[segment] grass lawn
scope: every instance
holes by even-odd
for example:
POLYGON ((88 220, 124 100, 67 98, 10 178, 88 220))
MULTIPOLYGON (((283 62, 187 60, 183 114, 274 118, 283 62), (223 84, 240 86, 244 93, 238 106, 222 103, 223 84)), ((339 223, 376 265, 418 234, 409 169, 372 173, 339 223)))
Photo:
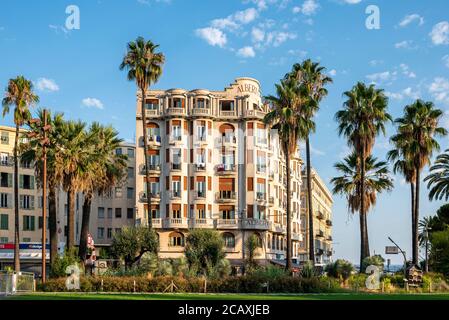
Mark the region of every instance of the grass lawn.
POLYGON ((356 293, 316 294, 287 295, 271 294, 198 294, 152 294, 92 293, 88 294, 84 293, 34 293, 32 294, 23 294, 7 297, 0 297, 0 300, 4 299, 9 300, 449 300, 449 294, 378 294, 356 293))

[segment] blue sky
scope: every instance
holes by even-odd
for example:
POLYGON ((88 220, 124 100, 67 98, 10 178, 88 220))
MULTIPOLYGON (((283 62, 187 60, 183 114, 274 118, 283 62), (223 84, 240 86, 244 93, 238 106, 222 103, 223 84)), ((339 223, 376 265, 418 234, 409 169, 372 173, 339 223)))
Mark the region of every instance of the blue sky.
MULTIPOLYGON (((317 132, 312 137, 313 163, 325 181, 336 175, 332 165, 348 152, 345 141, 337 136, 334 114, 343 104, 342 92, 348 90, 358 81, 373 82, 385 89, 390 97, 389 109, 394 118, 400 116, 403 106, 419 97, 433 101, 446 112, 443 123, 447 128, 449 123, 449 4, 446 0, 422 1, 403 0, 391 1, 342 0, 248 0, 210 1, 202 0, 56 1, 0 1, 0 87, 5 88, 9 78, 22 74, 34 82, 43 106, 65 113, 66 117, 113 124, 124 139, 134 140, 135 124, 135 88, 118 69, 127 42, 141 35, 159 44, 166 57, 164 73, 156 88, 205 88, 221 90, 239 76, 254 77, 261 81, 263 94, 272 94, 274 84, 289 70, 292 64, 309 57, 322 63, 334 79, 317 117, 317 132), (66 29, 66 6, 76 4, 80 11, 80 30, 66 29), (377 5, 380 11, 380 29, 370 30, 365 27, 367 5, 377 5)), ((401 177, 396 177, 394 192, 379 197, 377 206, 369 215, 370 248, 381 254, 388 243, 387 236, 391 236, 410 253, 410 237, 409 189, 401 177)), ((357 261, 359 249, 358 220, 347 213, 345 200, 336 195, 334 210, 334 240, 335 256, 357 261)), ((422 191, 421 210, 423 215, 433 214, 442 203, 430 203, 422 191)), ((374 152, 382 160, 389 148, 387 138, 379 137, 374 152)), ((449 137, 440 140, 443 149, 449 147, 449 137)), ((10 116, 0 120, 0 124, 12 124, 10 116)), ((392 256, 392 263, 400 263, 400 258, 392 256)), ((390 125, 388 135, 395 131, 390 125)))

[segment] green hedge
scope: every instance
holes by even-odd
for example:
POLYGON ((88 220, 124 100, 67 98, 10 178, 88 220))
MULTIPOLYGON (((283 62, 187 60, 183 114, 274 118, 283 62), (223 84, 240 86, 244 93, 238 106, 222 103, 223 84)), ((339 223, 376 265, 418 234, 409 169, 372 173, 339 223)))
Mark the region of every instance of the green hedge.
MULTIPOLYGON (((207 292, 214 293, 263 293, 267 292, 267 287, 263 285, 268 282, 268 292, 275 293, 306 293, 329 292, 341 291, 337 281, 324 277, 317 277, 308 279, 304 278, 282 277, 268 280, 257 276, 242 276, 238 277, 228 277, 221 279, 207 280, 207 292)), ((204 280, 197 278, 187 278, 167 276, 162 276, 149 279, 145 277, 82 277, 80 280, 80 292, 135 292, 163 292, 173 281, 178 289, 174 292, 189 292, 196 293, 204 291, 204 280)), ((65 278, 48 279, 45 284, 38 284, 38 290, 46 292, 61 292, 68 291, 65 286, 65 278)))

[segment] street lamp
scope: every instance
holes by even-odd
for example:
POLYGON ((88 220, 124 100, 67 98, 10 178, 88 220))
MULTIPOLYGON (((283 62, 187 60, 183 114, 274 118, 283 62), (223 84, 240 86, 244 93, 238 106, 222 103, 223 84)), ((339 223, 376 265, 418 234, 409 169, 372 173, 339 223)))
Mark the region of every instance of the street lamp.
POLYGON ((27 137, 37 139, 39 144, 42 146, 42 212, 42 282, 45 283, 46 279, 46 219, 47 197, 47 146, 49 146, 49 140, 47 136, 47 132, 51 131, 51 125, 47 125, 47 110, 44 108, 43 113, 44 122, 42 126, 40 119, 31 119, 29 122, 30 125, 36 125, 39 130, 39 132, 34 131, 29 133, 27 137))

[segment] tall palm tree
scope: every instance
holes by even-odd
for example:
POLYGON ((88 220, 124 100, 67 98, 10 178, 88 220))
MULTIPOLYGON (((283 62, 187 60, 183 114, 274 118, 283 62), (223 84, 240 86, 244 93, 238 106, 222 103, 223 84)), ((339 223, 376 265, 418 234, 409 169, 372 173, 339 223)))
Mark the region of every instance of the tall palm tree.
POLYGON ((315 261, 314 234, 314 224, 313 207, 311 181, 312 181, 311 170, 310 134, 315 132, 316 127, 313 119, 319 109, 319 104, 324 97, 328 95, 328 90, 324 87, 334 81, 324 73, 326 69, 319 64, 308 59, 300 63, 294 64, 290 73, 285 76, 285 78, 292 78, 296 79, 300 90, 307 99, 300 107, 297 111, 298 115, 297 118, 298 124, 301 129, 301 139, 305 140, 306 144, 306 169, 307 175, 306 179, 307 187, 308 228, 309 255, 309 259, 314 265, 315 261))
POLYGON ((271 111, 267 113, 264 119, 265 123, 272 126, 272 129, 277 130, 282 150, 285 157, 286 165, 286 175, 287 181, 286 190, 287 198, 286 217, 287 227, 286 270, 292 270, 292 255, 291 232, 291 191, 290 161, 291 155, 295 153, 297 149, 297 145, 299 137, 299 132, 295 116, 295 111, 301 102, 301 98, 298 92, 298 87, 295 79, 283 79, 280 83, 275 85, 276 89, 276 95, 269 95, 264 98, 271 106, 271 111))
POLYGON ((338 127, 339 135, 346 137, 349 146, 353 148, 358 158, 358 164, 360 167, 361 180, 360 187, 360 219, 361 237, 360 266, 362 266, 363 259, 370 256, 368 233, 367 226, 365 197, 361 196, 365 194, 365 177, 366 171, 365 164, 366 160, 371 154, 377 136, 381 133, 385 134, 385 124, 392 120, 387 111, 388 99, 385 95, 383 90, 377 88, 373 85, 367 86, 363 83, 359 82, 351 90, 344 93, 346 100, 343 105, 343 109, 337 112, 335 117, 339 125, 338 127))
POLYGON ((79 250, 79 256, 82 261, 86 260, 87 248, 87 240, 89 227, 92 198, 96 195, 100 196, 110 191, 115 186, 122 181, 125 176, 127 165, 127 155, 118 155, 114 152, 124 140, 118 138, 118 132, 110 126, 103 126, 97 123, 93 123, 89 129, 86 148, 89 148, 91 152, 85 159, 88 163, 85 164, 86 170, 83 177, 83 186, 84 200, 82 210, 82 219, 79 250))
MULTIPOLYGON (((46 149, 47 155, 47 178, 49 193, 48 192, 49 215, 49 227, 50 249, 50 261, 52 266, 58 254, 57 216, 56 195, 57 191, 61 184, 61 181, 57 179, 56 174, 57 169, 55 157, 60 147, 58 140, 64 123, 63 114, 61 113, 55 113, 52 118, 51 112, 47 111, 47 123, 51 126, 51 130, 46 134, 50 142, 46 149)), ((33 161, 36 173, 37 183, 42 184, 42 178, 41 180, 43 164, 42 163, 43 149, 39 139, 36 139, 41 129, 37 124, 30 124, 29 127, 30 132, 32 133, 27 143, 22 145, 22 159, 29 161, 33 161)), ((41 108, 38 112, 38 116, 42 123, 44 123, 44 116, 43 111, 41 108)))
POLYGON ((443 153, 439 155, 433 165, 430 169, 430 174, 423 180, 428 182, 427 188, 430 189, 429 196, 429 200, 443 200, 443 199, 447 202, 449 198, 449 149, 443 153))
POLYGON ((14 211, 15 215, 14 248, 14 267, 16 272, 20 272, 20 267, 19 246, 20 242, 19 229, 19 201, 18 178, 18 148, 20 127, 24 125, 27 121, 31 119, 31 114, 29 108, 32 105, 39 102, 39 98, 33 91, 33 85, 31 81, 22 76, 17 77, 9 80, 2 102, 3 110, 3 118, 10 112, 10 107, 14 105, 14 122, 16 126, 14 148, 13 152, 14 160, 14 211))
MULTIPOLYGON (((361 175, 360 159, 356 151, 349 155, 341 162, 335 164, 334 166, 342 175, 331 179, 333 186, 333 193, 343 195, 346 197, 349 212, 353 214, 357 212, 362 216, 362 198, 365 206, 363 214, 367 214, 370 209, 376 204, 377 194, 386 191, 391 191, 393 187, 393 183, 390 177, 387 163, 383 161, 377 161, 377 159, 370 155, 365 160, 365 175, 361 175), (362 194, 362 183, 364 187, 362 194)), ((364 220, 360 218, 360 224, 361 236, 365 226, 367 231, 367 226, 363 224, 364 220)), ((363 266, 362 261, 360 265, 360 270, 362 270, 363 266)))
POLYGON ((86 124, 80 121, 67 121, 62 128, 59 138, 60 147, 58 151, 55 155, 56 167, 56 179, 60 181, 63 189, 67 194, 67 205, 68 209, 67 216, 67 234, 66 247, 69 251, 74 248, 75 234, 75 204, 76 192, 81 190, 83 181, 82 178, 88 169, 85 164, 89 163, 85 160, 90 154, 89 148, 85 148, 87 136, 85 130, 86 124))
POLYGON ((398 127, 397 139, 399 147, 403 149, 404 157, 412 161, 415 172, 416 179, 414 211, 414 220, 412 234, 412 260, 415 265, 418 265, 419 259, 418 227, 419 221, 420 188, 421 174, 424 167, 429 164, 434 151, 439 150, 440 146, 435 137, 438 136, 443 136, 447 134, 447 129, 438 126, 440 120, 443 115, 443 111, 436 108, 432 102, 426 102, 421 100, 417 100, 412 104, 405 107, 403 117, 394 120, 398 127))
MULTIPOLYGON (((150 181, 149 170, 149 162, 146 154, 148 147, 146 121, 145 102, 146 94, 150 87, 150 85, 156 83, 162 74, 162 67, 165 61, 165 56, 161 53, 155 51, 160 47, 149 40, 145 40, 143 37, 139 37, 134 41, 129 42, 127 46, 127 51, 120 65, 120 70, 128 70, 127 77, 129 81, 135 81, 141 95, 141 110, 143 137, 145 160, 145 171, 146 181, 150 181)), ((152 229, 151 200, 151 184, 147 182, 146 187, 148 214, 148 220, 149 228, 152 229)))

